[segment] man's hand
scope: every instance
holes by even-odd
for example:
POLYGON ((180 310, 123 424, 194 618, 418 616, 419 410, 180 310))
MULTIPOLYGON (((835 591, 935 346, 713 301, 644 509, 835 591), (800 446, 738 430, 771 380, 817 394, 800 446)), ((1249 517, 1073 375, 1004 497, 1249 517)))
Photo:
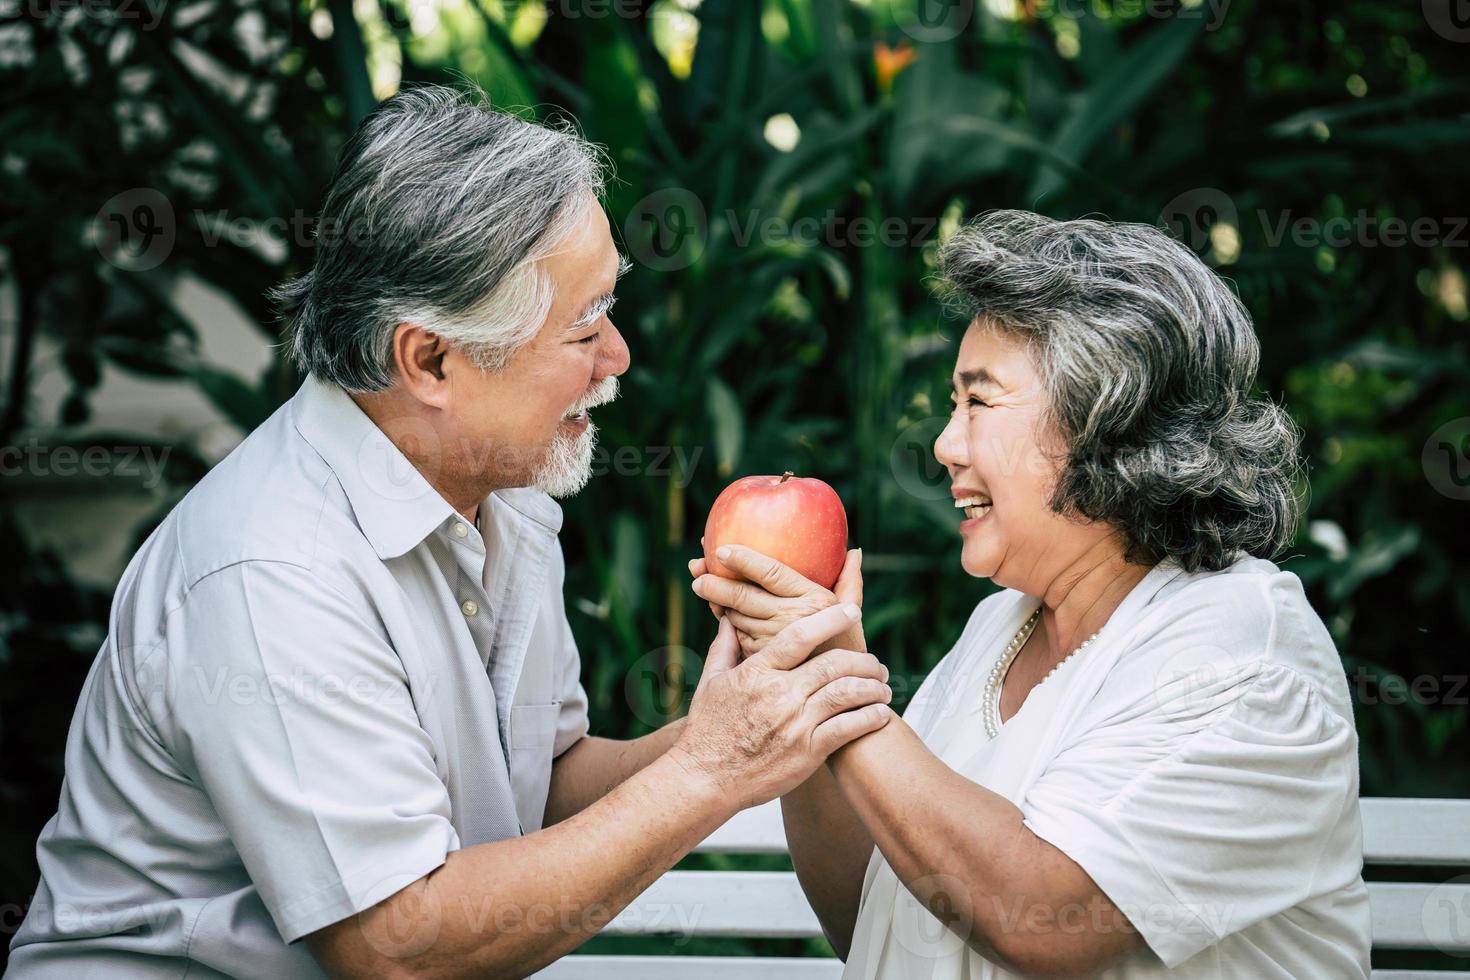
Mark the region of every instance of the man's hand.
POLYGON ((777 797, 804 781, 832 752, 856 738, 882 728, 892 716, 887 668, 866 652, 835 648, 811 657, 814 648, 851 629, 861 615, 856 605, 840 604, 794 622, 765 644, 761 652, 741 662, 733 625, 723 616, 689 710, 686 725, 670 754, 695 771, 712 776, 726 792, 738 796, 741 807, 755 805, 777 797))
MULTIPOLYGON (((823 588, 782 563, 742 545, 722 546, 719 560, 745 580, 734 580, 708 574, 703 557, 688 562, 695 593, 708 601, 717 616, 723 614, 735 628, 742 652, 747 656, 761 652, 779 633, 797 621, 840 603, 862 604, 861 549, 850 550, 833 591, 823 588)), ((816 648, 816 652, 837 648, 866 651, 866 641, 859 621, 831 641, 816 648)))

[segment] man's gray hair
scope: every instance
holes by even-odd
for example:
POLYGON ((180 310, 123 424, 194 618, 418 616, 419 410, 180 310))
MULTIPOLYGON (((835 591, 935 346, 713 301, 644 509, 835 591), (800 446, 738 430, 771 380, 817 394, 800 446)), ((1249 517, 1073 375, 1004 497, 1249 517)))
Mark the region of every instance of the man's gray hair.
POLYGON ((596 207, 604 184, 603 155, 569 128, 541 125, 492 108, 476 96, 440 85, 405 89, 369 112, 343 150, 320 211, 312 270, 272 291, 285 325, 285 350, 297 366, 349 391, 366 392, 390 388, 394 377, 392 338, 396 325, 410 321, 456 345, 484 370, 498 370, 518 348, 535 336, 552 303, 552 285, 540 265, 596 207))
POLYGON ((1225 568, 1240 552, 1270 558, 1291 542, 1299 519, 1300 434, 1289 416, 1270 400, 1252 396, 1260 350, 1247 310, 1230 287, 1184 246, 1154 226, 1086 220, 1059 221, 1027 212, 999 211, 985 214, 957 232, 940 249, 945 292, 967 317, 977 317, 1026 340, 1047 390, 1049 416, 1067 444, 1052 509, 1115 525, 1124 535, 1131 561, 1177 560, 1186 570, 1225 568))

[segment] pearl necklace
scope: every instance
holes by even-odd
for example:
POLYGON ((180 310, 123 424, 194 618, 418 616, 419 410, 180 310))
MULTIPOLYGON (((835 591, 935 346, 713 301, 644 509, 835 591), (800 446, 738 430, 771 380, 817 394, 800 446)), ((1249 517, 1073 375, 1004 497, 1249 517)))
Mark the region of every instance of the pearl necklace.
MULTIPOLYGON (((1000 711, 1000 692, 1008 669, 1040 619, 1042 609, 1039 605, 1037 610, 1024 622, 988 675, 983 697, 983 716, 987 736, 992 739, 996 737, 1001 726, 1000 711)), ((1087 648, 1099 634, 1095 632, 1080 645, 1060 661, 1037 683, 1038 687, 1049 679, 1064 664, 1087 648)))

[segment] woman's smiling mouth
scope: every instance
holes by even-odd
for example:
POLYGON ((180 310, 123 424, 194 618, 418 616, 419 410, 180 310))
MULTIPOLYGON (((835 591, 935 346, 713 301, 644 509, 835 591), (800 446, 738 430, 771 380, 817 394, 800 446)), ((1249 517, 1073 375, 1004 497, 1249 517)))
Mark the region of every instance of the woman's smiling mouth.
POLYGON ((962 497, 955 498, 955 506, 964 510, 967 520, 961 523, 961 529, 983 518, 991 512, 992 504, 990 498, 979 495, 970 495, 962 497))

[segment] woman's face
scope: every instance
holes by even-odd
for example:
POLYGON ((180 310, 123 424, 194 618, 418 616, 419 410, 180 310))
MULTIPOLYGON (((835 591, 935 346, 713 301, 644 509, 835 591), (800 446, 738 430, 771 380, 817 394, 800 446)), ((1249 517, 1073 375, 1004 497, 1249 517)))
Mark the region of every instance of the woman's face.
POLYGON ((1107 533, 1105 528, 1059 515, 1050 506, 1060 467, 1056 457, 1062 441, 1045 421, 1047 402, 1041 379, 1021 340, 978 319, 968 328, 961 343, 952 382, 953 414, 935 444, 935 456, 950 472, 954 499, 971 505, 957 511, 963 543, 962 566, 969 573, 1030 594, 1042 594, 1056 577, 1107 533))

